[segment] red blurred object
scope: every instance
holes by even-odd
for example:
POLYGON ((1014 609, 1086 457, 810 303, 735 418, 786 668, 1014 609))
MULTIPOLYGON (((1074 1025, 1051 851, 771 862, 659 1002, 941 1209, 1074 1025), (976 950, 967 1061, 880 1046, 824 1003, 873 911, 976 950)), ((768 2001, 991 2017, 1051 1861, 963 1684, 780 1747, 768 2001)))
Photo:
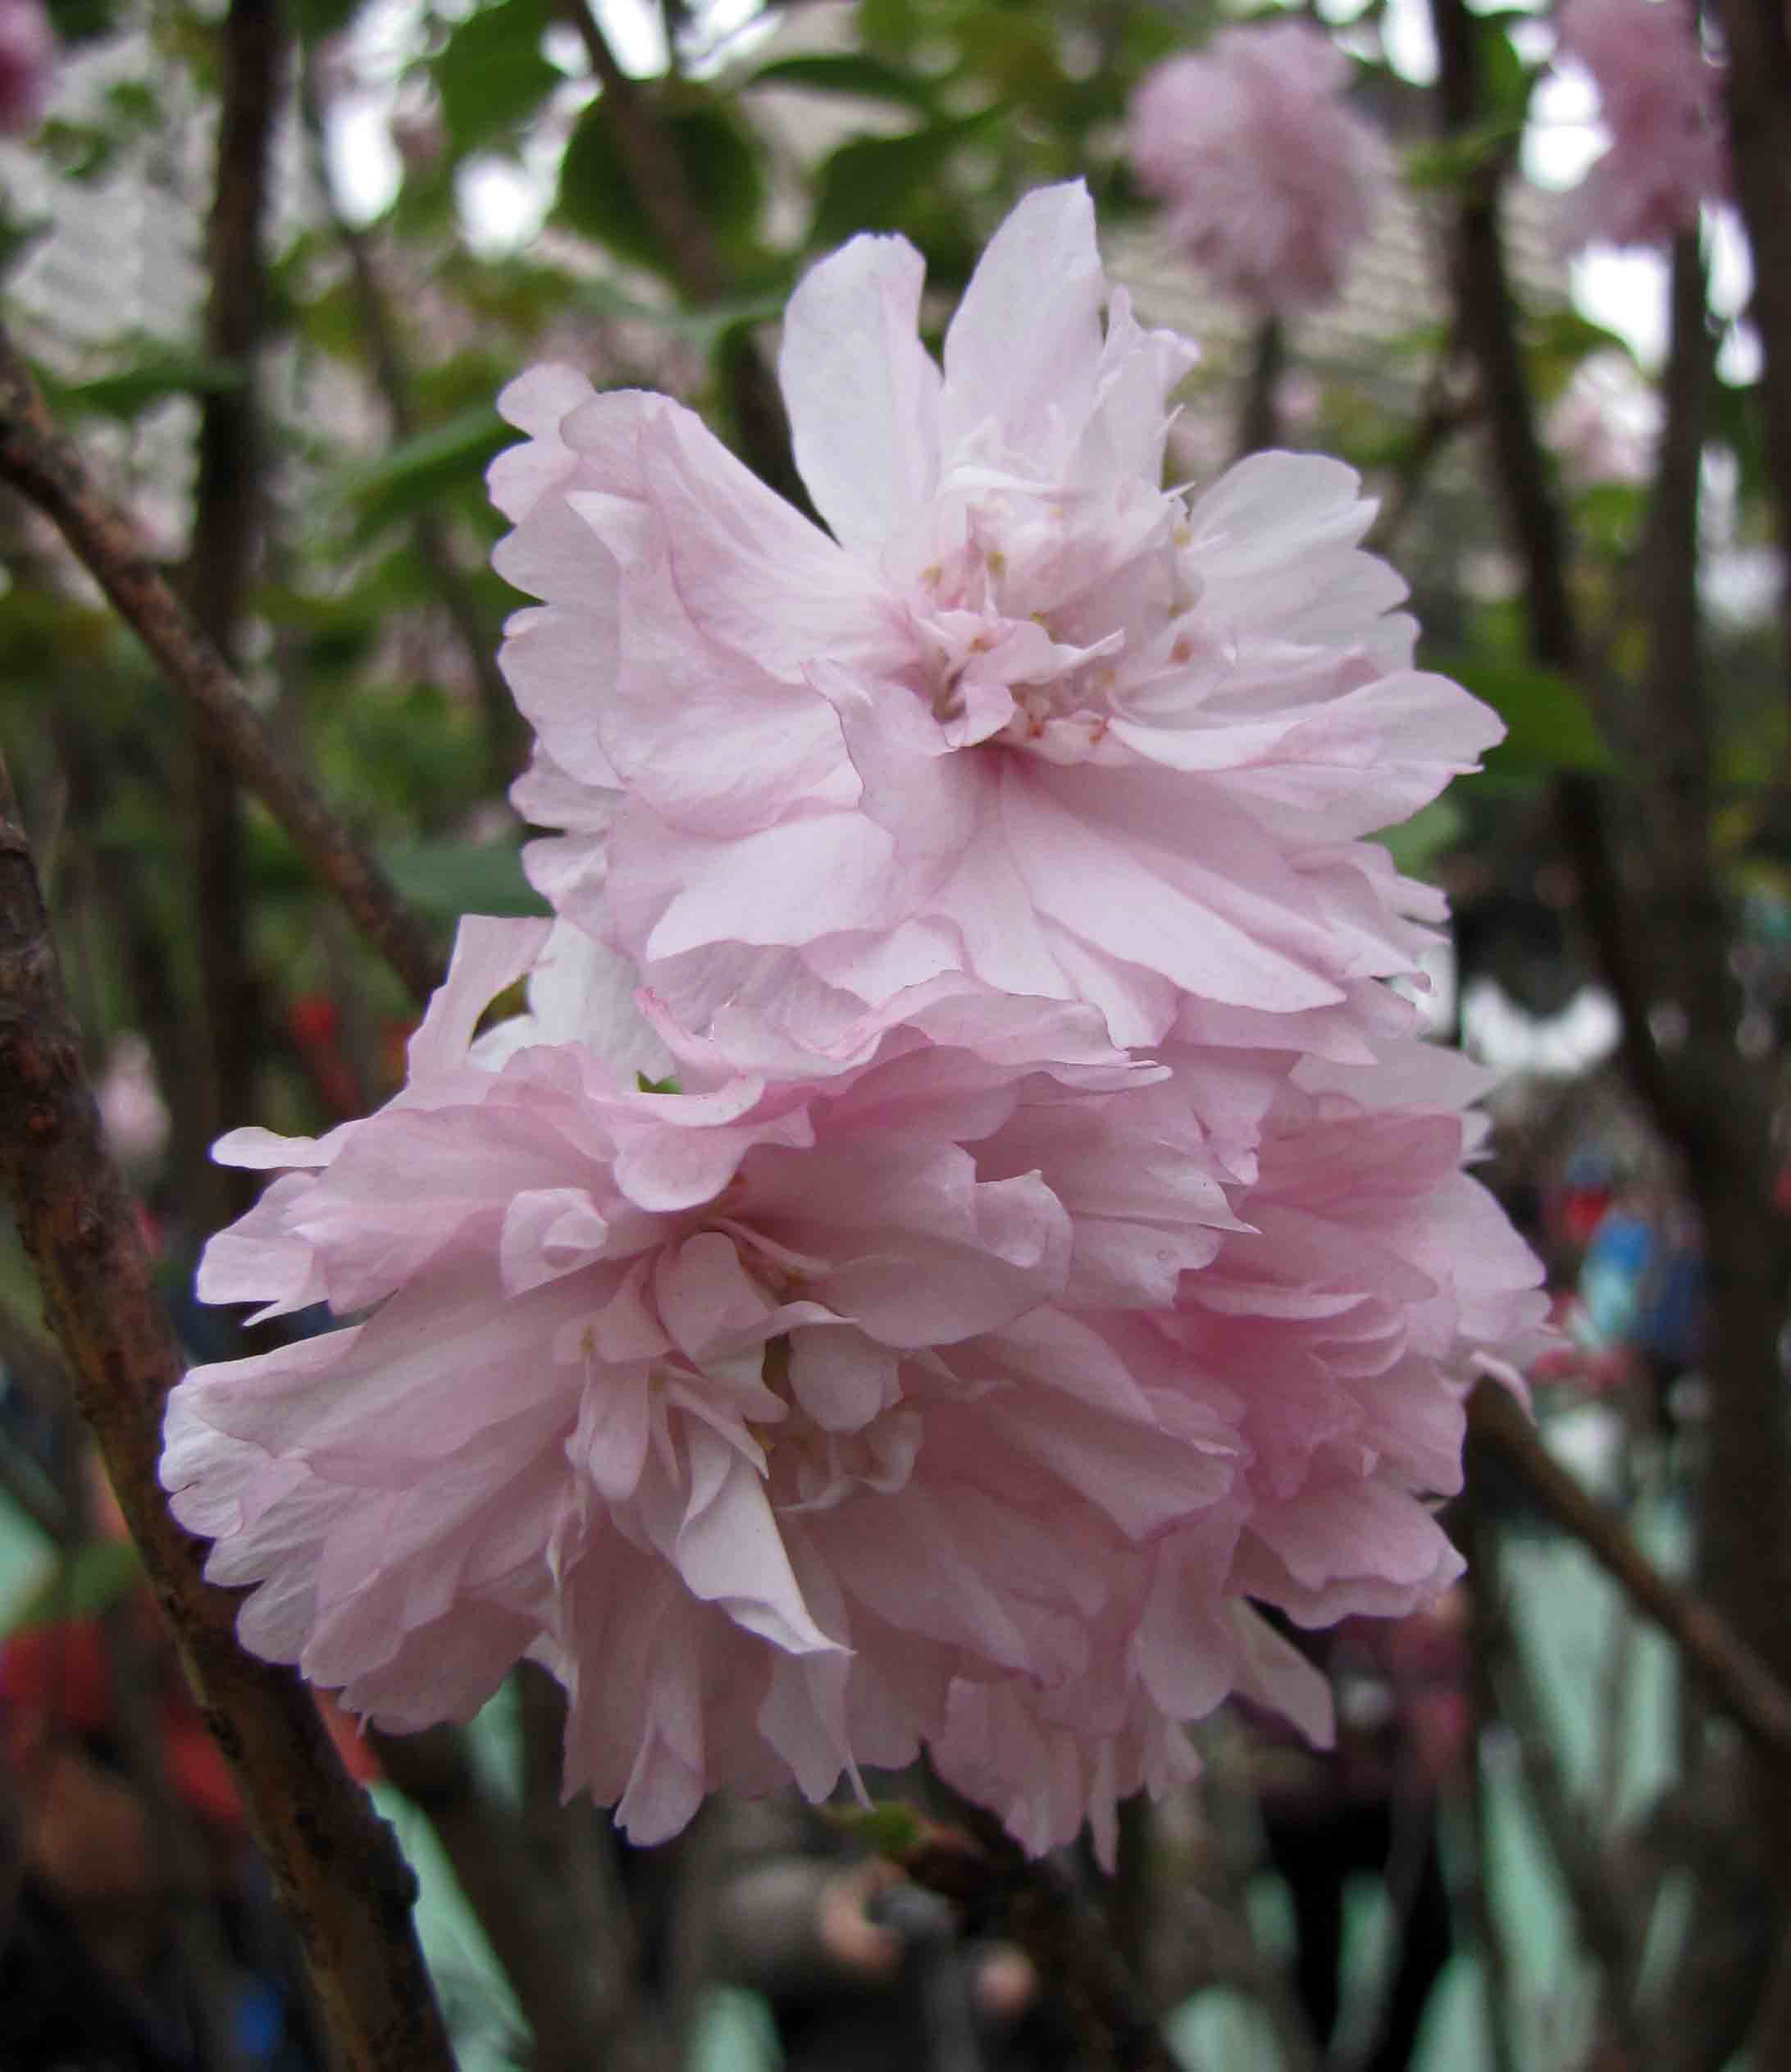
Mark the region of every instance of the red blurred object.
POLYGON ((322 1101, 338 1119, 349 1119, 359 1114, 362 1105, 357 1079, 341 1045, 340 1015, 334 1002, 324 995, 306 994, 292 1000, 286 1011, 287 1027, 294 1044, 322 1101))
POLYGON ((1561 1240, 1582 1250, 1590 1241, 1611 1205, 1615 1191, 1606 1185, 1567 1189, 1556 1200, 1552 1218, 1561 1240))
MULTIPOLYGON (((35 1625, 16 1632, 0 1649, 0 1731, 7 1759, 21 1766, 47 1741, 111 1739, 116 1728, 110 1650, 98 1617, 83 1617, 35 1625)), ((226 1762, 203 1723, 146 1600, 140 1604, 162 1764, 170 1786, 189 1812, 216 1828, 239 1828, 244 1820, 241 1801, 226 1762)), ((351 1774, 362 1782, 372 1782, 380 1773, 371 1750, 334 1701, 318 1693, 319 1709, 351 1774)))

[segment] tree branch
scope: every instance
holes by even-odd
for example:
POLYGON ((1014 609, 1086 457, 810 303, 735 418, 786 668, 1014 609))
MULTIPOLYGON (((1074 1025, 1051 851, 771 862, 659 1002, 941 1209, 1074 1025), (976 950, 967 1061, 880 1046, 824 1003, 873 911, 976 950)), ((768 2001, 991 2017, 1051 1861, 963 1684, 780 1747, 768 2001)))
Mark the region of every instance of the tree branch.
MULTIPOLYGON (((697 303, 722 299, 734 283, 691 190, 675 143, 646 94, 620 66, 590 0, 557 0, 563 16, 579 35, 614 125, 618 150, 635 197, 671 261, 680 288, 697 303)), ((812 516, 812 506, 794 463, 786 415, 777 383, 750 338, 738 338, 723 346, 724 370, 745 458, 768 484, 812 516)))
POLYGON ((1287 362, 1286 331, 1282 318, 1272 313, 1262 317, 1254 334, 1239 422, 1236 458, 1240 459, 1281 445, 1281 427, 1278 392, 1280 378, 1287 362))
POLYGON ((203 714, 234 769, 261 800, 417 999, 422 1002, 441 980, 443 962, 422 923, 403 903, 385 875, 279 746, 237 679, 171 588, 130 520, 94 488, 75 446, 52 422, 18 349, 0 326, 0 476, 52 519, 124 618, 133 627, 174 687, 203 714))
MULTIPOLYGON (((1493 157, 1471 175, 1459 199, 1451 257, 1459 336, 1475 368, 1507 537, 1523 570, 1530 651, 1536 661, 1571 678, 1583 674, 1584 643, 1567 585, 1567 536, 1552 491, 1517 339, 1499 218, 1499 193, 1506 162, 1493 157)), ((1595 780, 1581 774, 1556 777, 1551 801, 1557 837, 1573 869, 1584 921, 1604 979, 1620 1007, 1621 1057, 1632 1085, 1671 1141, 1682 1142, 1688 1123, 1679 1088, 1653 1043, 1648 1022, 1652 985, 1644 960, 1647 933, 1633 925, 1612 851, 1604 801, 1595 780)), ((1439 61, 1438 96, 1446 135, 1470 134, 1483 113, 1474 18, 1463 0, 1430 0, 1439 61)))
POLYGON ((366 1795, 349 1779, 308 1691, 294 1674, 246 1656, 235 1641, 235 1599, 202 1580, 203 1546, 172 1522, 157 1480, 162 1405, 180 1367, 131 1203, 105 1153, 31 855, 9 782, 0 769, 0 1153, 21 1239, 38 1271, 48 1321, 61 1344, 80 1408, 103 1451, 112 1483, 207 1722, 237 1777, 259 1842, 293 1922, 342 2072, 452 2072, 452 2060, 411 1920, 415 1880, 366 1795))
POLYGON ((1715 11, 1727 44, 1726 98, 1735 192, 1752 249, 1753 280, 1749 313, 1761 343, 1766 460, 1777 505, 1777 532, 1783 559, 1781 606, 1787 671, 1791 673, 1791 31, 1779 0, 1715 0, 1715 11))
POLYGON ((1533 1426, 1501 1384, 1484 1380, 1470 1404, 1470 1432, 1520 1476, 1526 1490, 1557 1526, 1586 1549, 1642 1612, 1667 1633, 1710 1694, 1775 1762, 1791 1762, 1791 1692, 1714 1608, 1665 1576, 1641 1549, 1621 1522, 1603 1508, 1547 1451, 1533 1426))
POLYGON ((965 1803, 958 1809, 967 1831, 929 1827, 915 1846, 895 1855, 914 1881, 952 1901, 965 1913, 970 1933, 1001 1935, 1017 1943, 1063 2000, 1079 2041, 1078 2062, 1092 2072, 1176 2072, 1177 2062, 1092 1905, 1077 1893, 1062 1869, 1050 1860, 1029 1860, 990 1815, 965 1803))
MULTIPOLYGON (((263 244, 274 126, 287 45, 281 0, 233 0, 216 31, 221 89, 212 204, 206 235, 209 288, 203 329, 206 357, 234 377, 201 398, 193 527, 183 587, 198 627, 233 666, 240 664, 242 637, 266 526, 263 429, 257 382, 268 304, 263 244)), ((233 771, 201 714, 189 714, 189 768, 194 933, 205 1047, 210 1067, 201 1085, 207 1141, 251 1112, 263 1004, 250 961, 243 817, 233 771)), ((255 1175, 207 1165, 189 1208, 203 1232, 247 1209, 256 1190, 255 1175)))
POLYGON ((463 1732, 449 1725, 411 1734, 371 1733, 370 1737, 388 1778, 428 1818, 534 2034, 534 2072, 581 2072, 604 2060, 617 2026, 621 1979, 612 1994, 597 1978, 566 1895, 535 1873, 516 1814, 494 1800, 477 1774, 463 1732))

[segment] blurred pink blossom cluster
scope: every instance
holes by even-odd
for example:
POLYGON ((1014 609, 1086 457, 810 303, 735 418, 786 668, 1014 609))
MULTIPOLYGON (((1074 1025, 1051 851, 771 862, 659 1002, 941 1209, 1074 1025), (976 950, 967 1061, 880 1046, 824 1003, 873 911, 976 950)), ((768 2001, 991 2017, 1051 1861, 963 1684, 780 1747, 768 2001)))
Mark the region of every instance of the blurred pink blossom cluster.
POLYGON ((781 367, 800 465, 827 532, 777 500, 678 404, 540 367, 503 398, 527 439, 494 466, 506 576, 541 602, 513 618, 503 661, 539 746, 517 801, 546 834, 526 854, 554 921, 469 920, 389 1105, 314 1142, 239 1130, 218 1155, 277 1173, 254 1210, 209 1247, 200 1292, 278 1315, 326 1301, 344 1327, 189 1376, 171 1402, 164 1479, 220 1582, 253 1586, 244 1637, 394 1727, 471 1715, 523 1654, 551 1666, 571 1695, 566 1769, 645 1842, 676 1832, 712 1789, 826 1793, 919 1751, 1037 1851, 1092 1827, 1110 1855, 1117 1798, 1190 1774, 1184 1727, 1237 1690, 1327 1735, 1324 1683, 1256 1607, 1311 1625, 1424 1603, 1461 1568, 1431 1506, 1459 1486, 1465 1388, 1538 1325, 1538 1265, 1462 1163, 1479 1140, 1474 1069, 1420 1042, 1400 994, 1443 910, 1365 837, 1430 799, 1500 733, 1465 692, 1415 668, 1398 579, 1357 545, 1371 513, 1348 470, 1321 458, 1259 455, 1191 500, 1160 487, 1169 399, 1191 349, 1140 325, 1102 273, 1087 194, 1071 185, 1027 197, 990 244, 934 363, 918 340, 922 262, 900 238, 861 236, 809 273, 788 309, 781 367), (526 1011, 485 1025, 520 979, 526 1011))
POLYGON ((1723 73, 1702 48, 1693 11, 1685 0, 1566 0, 1558 19, 1558 54, 1584 64, 1598 87, 1602 121, 1611 133, 1611 145, 1593 167, 1570 205, 1569 234, 1574 243, 1606 242, 1620 246, 1665 243, 1698 226, 1701 207, 1725 199, 1730 179, 1720 103, 1723 73))
POLYGON ((57 52, 57 39, 42 0, 0 0, 0 135, 21 135, 33 130, 42 118, 49 94, 57 52))
POLYGON ((1377 130, 1343 103, 1351 62, 1324 30, 1292 21, 1221 30, 1201 53, 1169 57, 1142 81, 1130 107, 1130 157, 1142 187, 1164 203, 1167 236, 1227 293, 1282 314, 1324 303, 1337 295, 1353 252, 1370 229, 1392 181, 1392 153, 1377 130))

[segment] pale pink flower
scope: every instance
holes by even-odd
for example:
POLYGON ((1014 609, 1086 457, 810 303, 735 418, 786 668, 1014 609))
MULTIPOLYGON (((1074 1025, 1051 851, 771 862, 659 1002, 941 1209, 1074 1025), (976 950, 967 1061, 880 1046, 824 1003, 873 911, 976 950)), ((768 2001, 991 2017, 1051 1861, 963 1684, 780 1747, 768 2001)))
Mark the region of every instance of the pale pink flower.
POLYGON ((1610 148, 1595 163, 1570 203, 1570 236, 1575 243, 1602 241, 1621 246, 1663 243, 1697 227, 1702 206, 1725 199, 1729 185, 1729 159, 1720 103, 1722 73, 1706 56, 1685 0, 1566 0, 1559 18, 1559 53, 1584 64, 1598 85, 1602 119, 1611 134, 1610 148))
POLYGON ((1582 363, 1548 413, 1545 430, 1547 443, 1575 488, 1606 482, 1638 486, 1649 480, 1661 413, 1658 394, 1626 358, 1601 353, 1582 363))
POLYGON ((1200 1271, 1182 1274, 1172 1312, 1107 1320, 1105 1334, 1133 1374, 1152 1371, 1141 1335, 1172 1349, 1173 1391, 1233 1440, 1239 1469, 1224 1494, 1114 1563, 1106 1580, 1117 1613, 1102 1623, 1101 1648, 1082 1676, 1053 1685, 1024 1675, 959 1677, 933 1760, 958 1788, 996 1809, 1015 1837, 1034 1851, 1069 1841, 1087 1819, 1110 1859, 1116 1798, 1185 1773, 1178 1723, 1201 1718, 1235 1691, 1285 1714, 1320 1743, 1329 1737, 1329 1700, 1322 1677, 1248 1608, 1273 1603, 1310 1627, 1360 1612, 1398 1614, 1430 1601, 1461 1572, 1461 1558, 1432 1515, 1434 1501, 1461 1489, 1465 1393, 1477 1373, 1535 1348, 1546 1307, 1540 1265, 1460 1162, 1479 1140, 1482 1120, 1464 1109, 1486 1078, 1456 1056, 1395 1038, 1372 1064, 1303 1061, 1275 1092, 1263 1130, 1259 1180, 1233 1198, 1242 1223, 1200 1271))
POLYGON ((531 866, 560 909, 632 958, 686 1023, 701 1028, 745 989, 786 998, 787 1026, 825 1032, 934 980, 1100 1006, 1116 1042, 1156 1042, 1187 997, 1278 1015, 1340 1006, 1360 981, 1413 969, 1442 905, 1360 837, 1408 816, 1499 736, 1498 721, 1454 684, 1415 669, 1399 578, 1357 545, 1373 514, 1347 468, 1317 456, 1256 455, 1192 500, 1160 487, 1169 394, 1192 357, 1182 340, 1142 330, 1102 276, 1087 194, 1071 185, 1027 197, 991 242, 946 335, 942 372, 918 340, 922 261, 900 238, 861 236, 808 275, 787 312, 782 369, 800 466, 832 538, 771 494, 680 405, 638 391, 597 395, 567 368, 538 368, 506 390, 503 408, 531 437, 494 465, 493 495, 516 524, 497 565, 545 603, 513 618, 503 662, 544 755, 518 804, 566 835, 531 866))
POLYGON ((24 135, 34 129, 43 116, 49 95, 57 52, 57 39, 48 14, 40 0, 0 0, 0 135, 24 135))
POLYGON ((1179 1388, 1163 1343, 1128 1344, 1125 1308, 1160 1305, 1239 1227, 1182 1086, 1110 1049, 1091 1009, 943 996, 922 1019, 780 1081, 729 1071, 712 1043, 622 1028, 614 971, 543 924, 472 921, 411 1050, 408 1084, 383 1111, 315 1141, 236 1131, 219 1155, 281 1175, 204 1257, 200 1294, 282 1314, 319 1301, 361 1321, 267 1354, 195 1369, 171 1397, 162 1473, 177 1517, 216 1540, 207 1572, 253 1590, 239 1616, 243 1640, 400 1728, 471 1714, 524 1651, 554 1666, 572 1693, 567 1779, 612 1800, 638 1839, 673 1832, 717 1785, 760 1791, 788 1773, 818 1796, 856 1763, 900 1764, 940 1730, 953 1676, 1014 1677, 1053 1691, 1083 1675, 1118 1602, 1126 1554, 1227 1495, 1240 1464, 1236 1435, 1179 1388), (680 1071, 683 1093, 643 1093, 561 1029, 581 1020, 680 1071), (526 1019, 474 1037, 486 1004, 545 954, 526 1019))
POLYGON ((1226 292, 1265 309, 1286 313, 1334 299, 1351 258, 1370 230, 1392 184, 1392 155, 1378 130, 1345 104, 1351 62, 1322 29, 1292 21, 1222 29, 1200 54, 1174 56, 1156 66, 1137 87, 1130 111, 1129 153, 1141 185, 1165 204, 1165 235, 1226 292))
POLYGON ((107 1148, 121 1164, 136 1173, 153 1166, 166 1145, 171 1122, 168 1110, 160 1094, 153 1057, 147 1041, 138 1033, 126 1030, 116 1039, 94 1090, 107 1148))

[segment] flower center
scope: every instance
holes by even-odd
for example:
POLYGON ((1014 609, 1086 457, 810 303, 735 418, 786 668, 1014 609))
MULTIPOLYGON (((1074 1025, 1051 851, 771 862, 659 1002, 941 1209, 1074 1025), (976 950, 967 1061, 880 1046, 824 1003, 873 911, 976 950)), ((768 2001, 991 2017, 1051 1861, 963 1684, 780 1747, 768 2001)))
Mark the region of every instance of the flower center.
POLYGON ((1112 508, 1081 503, 1070 493, 1002 491, 941 509, 936 530, 952 542, 918 571, 910 615, 919 657, 914 684, 954 748, 992 742, 1058 764, 1128 761, 1130 755, 1109 736, 1121 694, 1142 676, 1178 662, 1170 650, 1173 623, 1193 605, 1199 585, 1183 563, 1190 537, 1179 500, 1149 492, 1112 508))

